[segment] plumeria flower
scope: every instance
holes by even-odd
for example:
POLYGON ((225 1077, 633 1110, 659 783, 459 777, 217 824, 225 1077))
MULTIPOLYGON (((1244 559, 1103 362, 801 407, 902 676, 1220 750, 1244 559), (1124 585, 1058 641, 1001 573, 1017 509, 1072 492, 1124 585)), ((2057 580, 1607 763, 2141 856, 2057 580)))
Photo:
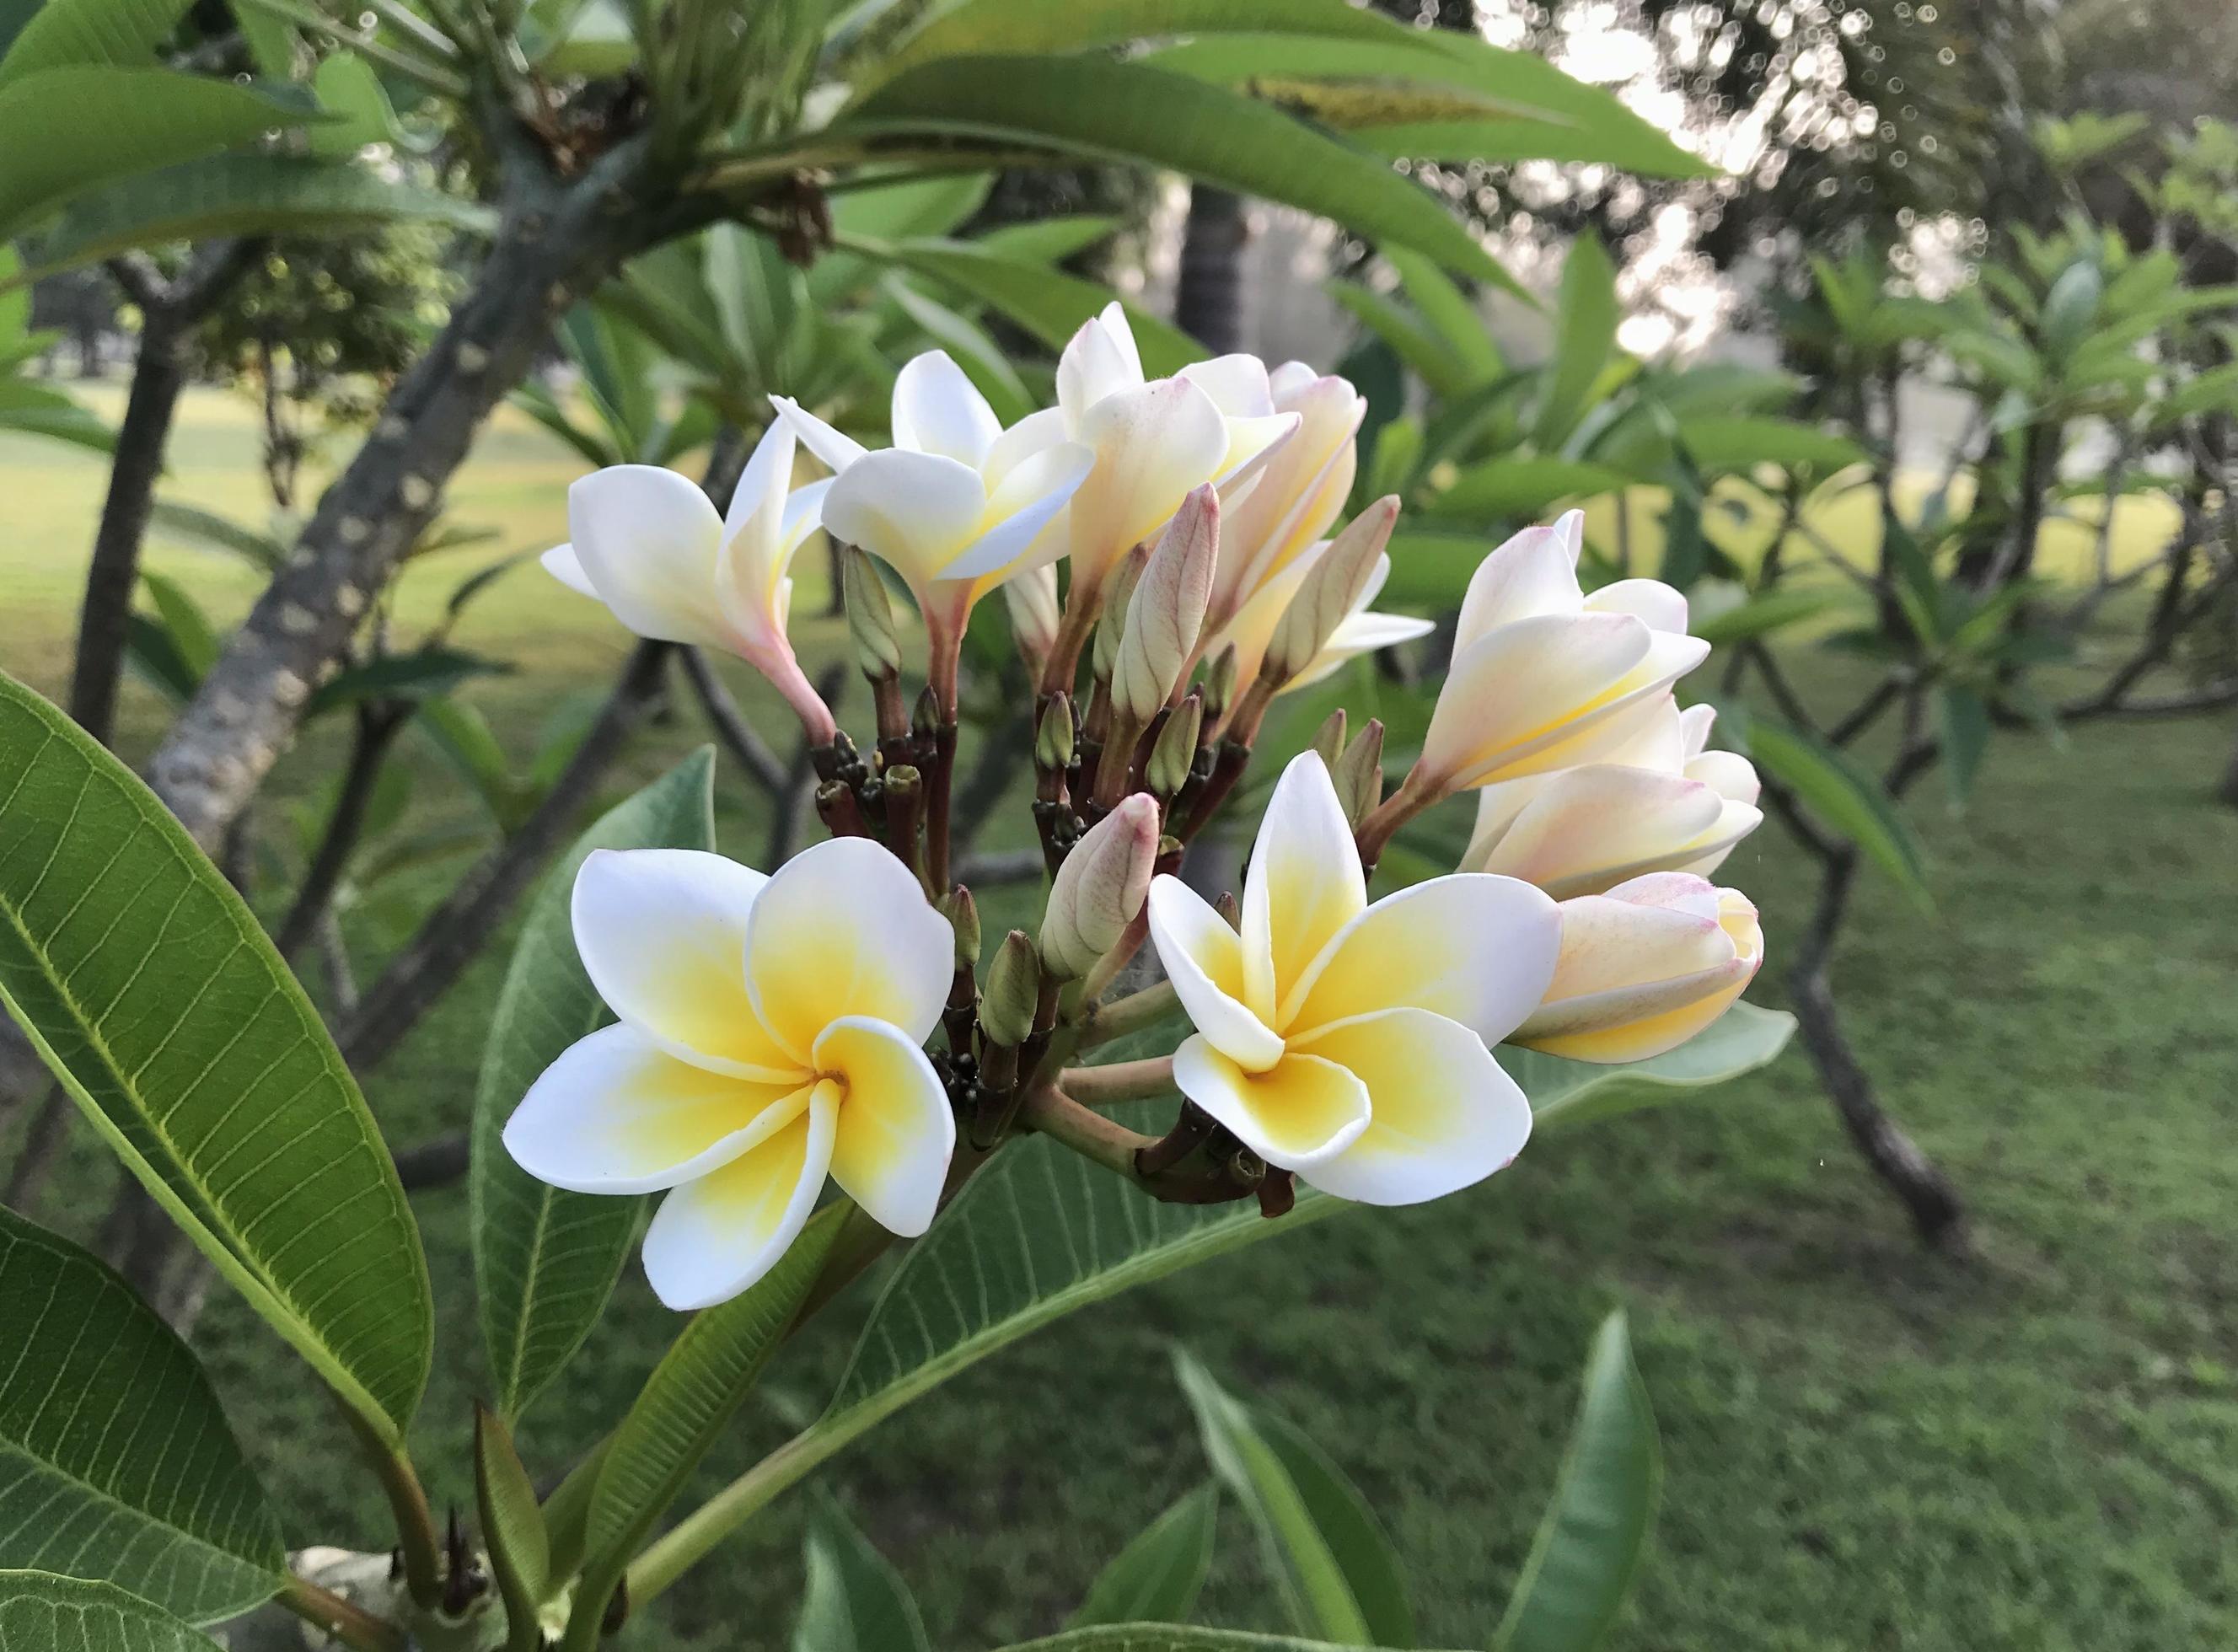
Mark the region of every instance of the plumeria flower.
POLYGON ((745 659, 772 683, 819 743, 832 738, 834 721, 798 664, 786 633, 792 585, 788 570, 797 552, 818 527, 829 483, 791 487, 796 441, 782 421, 771 421, 739 477, 726 515, 718 517, 702 488, 666 468, 637 464, 605 467, 572 484, 567 496, 571 542, 544 552, 542 566, 569 587, 605 605, 624 625, 641 637, 720 650, 745 659))
POLYGON ((1231 624, 1267 589, 1293 577, 1291 570, 1318 551, 1349 494, 1356 471, 1355 436, 1367 408, 1366 400, 1342 377, 1318 375, 1303 364, 1293 360, 1267 374, 1271 406, 1277 413, 1299 416, 1299 430, 1268 453, 1253 480, 1233 499, 1226 500, 1220 560, 1207 619, 1208 635, 1231 624))
POLYGON ((1507 877, 1460 874, 1420 883, 1369 906, 1351 829, 1321 758, 1308 751, 1288 765, 1268 805, 1248 868, 1240 934, 1176 877, 1158 876, 1149 894, 1150 935, 1195 1031, 1175 1054, 1175 1081, 1189 1098, 1266 1160, 1334 1194, 1371 1204, 1413 1204, 1467 1186, 1506 1166, 1523 1146, 1531 1127, 1528 1102, 1489 1054, 1539 1004, 1553 975, 1560 929, 1555 905, 1539 891, 1507 877))
POLYGON ((900 1236, 922 1234, 937 1210, 956 1135, 949 1100, 921 1046, 937 1021, 954 973, 952 932, 904 864, 877 843, 854 836, 812 846, 769 877, 714 854, 680 850, 596 851, 585 861, 573 889, 573 927, 586 972, 619 1021, 576 1042, 536 1080, 504 1128, 505 1146, 532 1176, 589 1194, 666 1193, 645 1237, 644 1264, 656 1294, 674 1309, 702 1308, 737 1295, 768 1272, 803 1229, 828 1175, 876 1221, 900 1236))
MULTIPOLYGON (((1287 694, 1322 679, 1357 657, 1427 636, 1435 627, 1430 620, 1369 611, 1390 576, 1392 564, 1388 553, 1380 555, 1358 600, 1309 664, 1278 691, 1287 694)), ((1248 683, 1255 677, 1276 628, 1302 581, 1332 542, 1324 540, 1311 546, 1258 591, 1221 632, 1212 638, 1203 651, 1215 656, 1226 645, 1237 650, 1237 681, 1248 683)))
POLYGON ((1232 488, 1299 426, 1298 415, 1276 409, 1263 364, 1245 355, 1194 364, 1172 379, 1148 380, 1125 314, 1116 301, 1080 328, 1061 355, 1056 374, 1057 406, 1021 420, 1018 430, 1034 429, 1043 440, 1069 439, 1092 449, 1095 466, 1072 500, 1066 528, 1036 550, 1043 560, 1069 553, 1075 605, 1091 604, 1112 570, 1135 546, 1154 538, 1193 489, 1210 480, 1232 488))
POLYGON ((1746 760, 1732 753, 1702 750, 1715 712, 1705 705, 1681 713, 1667 694, 1647 704, 1652 715, 1630 740, 1600 761, 1488 785, 1479 791, 1478 826, 1460 863, 1465 869, 1506 874, 1534 883, 1559 900, 1605 891, 1616 883, 1655 870, 1684 870, 1706 876, 1761 823, 1756 774, 1746 760))
POLYGON ((890 414, 894 446, 872 453, 785 397, 771 399, 805 446, 837 472, 822 510, 829 531, 887 562, 908 584, 936 638, 934 658, 960 637, 969 612, 980 598, 1031 565, 1029 552, 1066 508, 1096 460, 1091 449, 1030 418, 1005 431, 982 394, 945 352, 931 351, 911 359, 897 376, 890 414))
POLYGON ((1738 999, 1762 963, 1764 947, 1756 907, 1737 890, 1716 888, 1704 877, 1676 871, 1646 875, 1619 883, 1603 895, 1581 896, 1560 904, 1560 956, 1544 1001, 1514 1034, 1513 1041, 1556 1055, 1598 1064, 1641 1061, 1679 1046, 1711 1025, 1738 999))
POLYGON ((1709 643, 1687 636, 1685 596, 1657 580, 1626 579, 1585 595, 1575 572, 1582 542, 1582 513, 1572 511, 1553 526, 1527 528, 1492 552, 1473 577, 1458 620, 1453 662, 1426 737, 1420 770, 1440 794, 1572 763, 1576 748, 1557 758, 1552 750, 1642 701, 1655 698, 1708 656, 1709 643))

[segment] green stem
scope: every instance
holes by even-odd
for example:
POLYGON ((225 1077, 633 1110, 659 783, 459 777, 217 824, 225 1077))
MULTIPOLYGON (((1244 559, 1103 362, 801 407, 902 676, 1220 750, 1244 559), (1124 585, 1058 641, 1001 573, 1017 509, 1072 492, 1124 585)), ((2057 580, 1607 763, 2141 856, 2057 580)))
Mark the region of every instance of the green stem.
POLYGON ((1036 1085, 1022 1100, 1018 1115, 1021 1121, 1090 1160, 1132 1180, 1140 1181, 1135 1155, 1153 1140, 1076 1103, 1051 1084, 1036 1085))
POLYGON ((407 1652, 408 1639, 400 1627, 375 1616, 342 1596, 292 1574, 282 1583, 275 1597, 277 1603, 356 1652, 407 1652))
POLYGON ((442 1580, 440 1542, 430 1505, 413 1465, 402 1447, 381 1440, 354 1410, 345 1404, 343 1413, 359 1437, 391 1507, 395 1521, 407 1593, 414 1604, 425 1610, 434 1611, 442 1597, 442 1580))
POLYGON ((856 1431, 849 1429, 822 1433, 813 1425, 765 1457, 643 1550, 627 1569, 626 1583, 630 1601, 639 1604, 659 1593, 757 1512, 852 1440, 856 1431))
POLYGON ((1171 1094, 1175 1087, 1173 1059, 1169 1055, 1096 1067, 1065 1069, 1058 1079, 1064 1093, 1084 1106, 1092 1107, 1171 1094))
POLYGON ((1091 1009, 1082 1022, 1076 1048, 1093 1048, 1150 1027, 1175 1012, 1179 1007, 1178 993, 1170 981, 1164 981, 1125 997, 1091 1009))

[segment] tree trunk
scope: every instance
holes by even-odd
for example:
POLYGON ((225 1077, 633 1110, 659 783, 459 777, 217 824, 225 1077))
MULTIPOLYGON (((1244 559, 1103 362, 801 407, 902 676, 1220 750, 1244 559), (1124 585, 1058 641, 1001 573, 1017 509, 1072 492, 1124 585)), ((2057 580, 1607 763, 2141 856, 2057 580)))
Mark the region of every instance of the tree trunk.
POLYGON ((291 737, 308 694, 343 653, 356 626, 403 555, 438 511, 440 494, 486 417, 528 370, 560 314, 637 249, 677 227, 645 181, 644 139, 629 139, 575 179, 556 178, 540 152, 510 156, 504 220, 497 241, 440 335, 393 392, 372 434, 320 503, 288 565, 263 593, 151 760, 149 774, 157 793, 206 849, 215 848, 291 737))
POLYGON ((1928 1156, 1879 1107, 1870 1076, 1851 1050, 1840 1028, 1830 972, 1831 956, 1857 869, 1857 852, 1846 843, 1824 858, 1818 905, 1809 928, 1798 946, 1789 977, 1791 1003, 1806 1051, 1851 1139, 1875 1172, 1904 1205, 1923 1242, 1948 1254, 1964 1255, 1971 1248, 1964 1209, 1954 1186, 1928 1156))
POLYGON ((1175 314, 1175 323, 1215 354, 1234 353, 1245 347, 1243 252, 1248 232, 1242 197, 1199 182, 1193 187, 1182 243, 1175 314))

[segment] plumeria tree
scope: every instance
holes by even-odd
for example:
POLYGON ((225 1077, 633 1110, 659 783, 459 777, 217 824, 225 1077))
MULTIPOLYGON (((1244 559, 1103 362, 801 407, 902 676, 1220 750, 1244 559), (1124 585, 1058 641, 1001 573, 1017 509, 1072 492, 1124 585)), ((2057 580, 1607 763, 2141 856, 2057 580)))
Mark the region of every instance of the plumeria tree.
MULTIPOLYGON (((1459 1195, 1513 1165, 1534 1135, 1747 1070, 1778 1052, 1787 1018, 1736 1003, 1764 955, 1753 906, 1707 876, 1751 819, 1692 806, 1718 783, 1640 767, 1715 763, 1672 689, 1706 654, 1677 591, 1644 578, 1582 588, 1576 517, 1493 548, 1471 578, 1451 671, 1411 762, 1375 721, 1286 757, 1264 743, 1288 694, 1346 692, 1374 650, 1419 646, 1420 628, 1366 611, 1387 568, 1394 499, 1345 516, 1360 400, 1343 381, 1234 355, 1152 377, 1116 308, 1083 325, 1057 366, 1057 405, 1005 424, 949 357, 919 355, 896 379, 889 446, 869 450, 785 400, 722 505, 665 468, 621 464, 578 481, 549 570, 649 641, 727 651, 769 677, 803 728, 829 838, 764 871, 716 851, 705 752, 599 819, 536 900, 489 1029, 473 1143, 476 1270, 492 1382, 472 1464, 417 1464, 403 1443, 431 1358, 427 1279, 394 1166, 328 1034, 238 898, 149 791, 45 701, 0 684, 0 999, 151 1198, 334 1391, 396 1516, 396 1564, 283 1557, 275 1523, 189 1353, 114 1279, 63 1240, 7 1215, 0 1288, 36 1357, 0 1385, 0 1434, 65 1514, 0 1526, 0 1622, 30 1646, 195 1647, 195 1630, 269 1597, 354 1648, 595 1646, 794 1483, 951 1374, 1075 1307, 1328 1214, 1459 1195), (965 633, 976 605, 1016 586, 1015 638, 1034 669, 1031 826, 1049 876, 1038 918, 993 937, 950 852, 965 633), (691 1317, 607 1438, 574 1465, 524 1466, 510 1431, 594 1330, 641 1233, 644 1272, 660 1299, 691 1317), (790 1442, 663 1530, 663 1520, 764 1368, 903 1240, 831 1404, 790 1442), (788 635, 791 564, 818 531, 844 545, 849 630, 874 711, 858 742, 802 667, 788 635), (1478 795, 1491 849, 1377 897, 1377 866, 1398 831, 1460 793, 1478 795), (1273 780, 1239 887, 1207 898, 1175 876, 1193 844, 1244 796, 1255 765, 1273 780), (140 1351, 74 1378, 64 1416, 32 1391, 90 1338, 140 1351), (476 1526, 436 1527, 424 1474, 473 1483, 476 1526), (1550 808, 1580 836, 1553 861, 1521 847, 1550 808)), ((1327 1457, 1184 1362, 1215 1472, 1261 1524, 1300 1631, 1339 1646, 1412 1640, 1395 1556, 1327 1457)), ((1645 1538, 1656 1478, 1653 1433, 1618 1324, 1596 1345, 1572 1454, 1499 1642, 1586 1648, 1612 1623, 1645 1538)), ((1162 1519, 1096 1585, 1063 1647, 1241 1647, 1248 1637, 1122 1620, 1189 1615, 1203 1510, 1162 1519)), ((828 1517, 811 1530, 805 1624, 883 1611, 899 1646, 923 1642, 910 1605, 859 1536, 828 1517)))

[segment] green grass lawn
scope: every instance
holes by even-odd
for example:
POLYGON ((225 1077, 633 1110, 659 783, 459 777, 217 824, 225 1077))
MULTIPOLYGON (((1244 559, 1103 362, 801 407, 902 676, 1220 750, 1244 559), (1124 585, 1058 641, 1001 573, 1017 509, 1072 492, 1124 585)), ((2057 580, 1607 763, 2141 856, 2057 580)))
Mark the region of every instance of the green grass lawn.
MULTIPOLYGON (((1923 1256, 1844 1138, 1799 1054, 1694 1104, 1623 1119, 1536 1146, 1492 1184, 1428 1208, 1347 1215, 1090 1311, 972 1371, 854 1449, 828 1482, 910 1581, 941 1648, 987 1648, 1059 1622, 1104 1557, 1208 1471, 1168 1358, 1184 1341, 1223 1378, 1304 1424, 1366 1490, 1409 1557, 1426 1645, 1485 1645, 1552 1479, 1592 1326, 1624 1304, 1662 1427, 1668 1478, 1657 1546, 1619 1645, 1632 1652, 1984 1649, 2157 1652, 2238 1644, 2238 1014, 2234 1014, 2238 817, 2208 801, 2230 732, 2226 724, 2083 728, 2066 750, 2021 737, 1995 750, 1970 815, 1955 819, 1928 785, 1913 808, 1933 857, 1934 913, 1869 883, 1837 976, 1884 1097, 1971 1199, 1982 1259, 1963 1269, 1923 1256)), ((289 1542, 385 1543, 380 1509, 315 1384, 243 1309, 220 1294, 195 1338, 286 1515, 289 1542)), ((75 458, 0 451, 0 659, 46 690, 58 686, 98 471, 75 458)), ((799 1578, 798 1493, 643 1616, 626 1644, 729 1649, 785 1645, 799 1578)), ((526 571, 469 638, 523 668, 474 690, 518 750, 540 710, 620 655, 618 632, 526 571)), ((440 1304, 439 1365, 415 1444, 438 1502, 471 1501, 467 1405, 480 1377, 463 1188, 419 1198, 440 1304)), ((632 1272, 582 1360, 528 1417, 522 1444, 540 1467, 560 1465, 611 1423, 675 1328, 632 1272)), ((501 948, 367 1086, 392 1139, 409 1142, 465 1118, 501 948)), ((531 545, 559 537, 566 465, 531 433, 501 425, 469 472, 456 508, 531 545)), ((786 1355, 704 1477, 711 1489, 819 1404, 845 1351, 844 1310, 786 1355)), ((1753 996, 1771 1003, 1809 890, 1808 869, 1769 826, 1725 869, 1764 909, 1774 966, 1753 996)), ((1280 1611, 1240 1515, 1228 1510, 1205 1618, 1274 1629, 1280 1611)), ((181 491, 211 504, 245 499, 241 442, 199 402, 175 459, 181 491)), ((110 1171, 82 1140, 39 1215, 83 1233, 107 1205, 110 1171)), ((617 788, 646 778, 701 738, 687 711, 633 752, 617 788)), ((162 552, 222 605, 249 593, 208 558, 162 552)), ((276 796, 301 793, 324 754, 317 742, 275 775, 276 796)), ((757 841, 728 776, 725 842, 744 851, 757 841)), ((135 695, 131 741, 151 738, 161 709, 135 695)))

